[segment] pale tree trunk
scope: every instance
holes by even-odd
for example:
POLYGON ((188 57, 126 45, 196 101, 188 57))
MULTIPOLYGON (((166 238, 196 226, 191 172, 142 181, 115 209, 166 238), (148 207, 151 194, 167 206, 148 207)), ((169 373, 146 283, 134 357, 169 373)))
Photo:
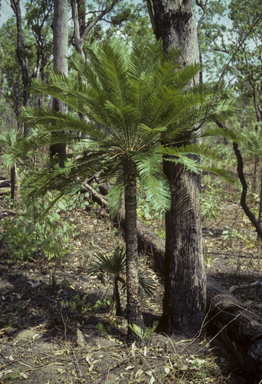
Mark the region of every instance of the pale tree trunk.
MULTIPOLYGON (((197 24, 197 33, 199 48, 199 62, 202 68, 202 65, 203 63, 202 58, 202 54, 200 46, 200 28, 202 23, 206 16, 207 12, 207 6, 208 0, 205 0, 204 4, 202 1, 203 0, 196 0, 196 5, 201 8, 203 12, 197 24)), ((199 80, 200 84, 203 84, 203 69, 201 68, 199 80)))
MULTIPOLYGON (((61 72, 66 75, 68 75, 68 63, 66 57, 68 53, 68 4, 67 0, 54 0, 54 9, 53 32, 53 46, 54 66, 54 70, 58 69, 61 72)), ((50 152, 51 158, 57 154, 60 159, 59 163, 60 167, 64 167, 64 158, 66 154, 66 144, 57 144, 50 147, 50 152)), ((53 109, 66 113, 67 111, 67 105, 63 102, 54 98, 53 101, 53 109)))
MULTIPOLYGON (((166 215, 166 239, 165 262, 165 290, 163 304, 163 313, 160 324, 159 329, 171 334, 177 332, 182 332, 192 336, 200 330, 206 313, 206 277, 203 257, 200 199, 201 176, 186 171, 182 165, 164 161, 164 170, 169 180, 171 191, 171 209, 166 215)), ((168 52, 171 47, 183 48, 180 59, 182 67, 199 62, 199 49, 196 24, 192 8, 192 0, 153 0, 156 37, 162 38, 164 52, 168 52)), ((199 76, 193 80, 195 84, 199 82, 199 76)))
MULTIPOLYGON (((126 231, 126 275, 127 297, 127 318, 128 324, 134 324, 138 326, 142 329, 144 329, 144 323, 142 313, 140 296, 139 291, 138 257, 138 245, 136 219, 136 208, 137 204, 136 199, 136 177, 134 173, 130 172, 127 177, 127 184, 125 190, 125 209, 126 231)), ((132 342, 135 340, 139 340, 136 334, 128 327, 128 341, 132 342)))
MULTIPOLYGON (((29 74, 28 67, 29 69, 28 49, 27 44, 25 38, 23 34, 22 25, 22 20, 20 4, 20 0, 11 0, 10 3, 12 9, 16 17, 17 31, 17 55, 18 61, 21 67, 22 74, 23 88, 24 86, 23 95, 23 104, 26 108, 30 106, 30 93, 26 89, 30 88, 31 80, 29 74)), ((27 133, 24 127, 24 135, 28 134, 27 133)))
POLYGON ((106 8, 99 13, 88 25, 85 25, 85 0, 71 0, 72 14, 73 21, 74 25, 74 46, 77 52, 81 54, 83 58, 85 57, 83 49, 85 40, 86 40, 87 36, 90 31, 106 14, 110 12, 119 1, 120 0, 113 0, 111 4, 106 8))

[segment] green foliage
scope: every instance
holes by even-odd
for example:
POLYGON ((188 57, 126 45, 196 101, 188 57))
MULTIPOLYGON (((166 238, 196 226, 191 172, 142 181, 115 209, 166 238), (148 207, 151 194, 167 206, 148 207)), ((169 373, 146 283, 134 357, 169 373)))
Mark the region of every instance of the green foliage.
POLYGON ((84 317, 87 313, 94 313, 110 306, 111 302, 111 301, 107 299, 97 300, 95 304, 93 306, 91 303, 87 303, 86 300, 89 294, 85 294, 82 298, 78 295, 74 295, 73 301, 67 301, 69 300, 63 301, 62 300, 61 305, 69 308, 78 316, 84 317))
MULTIPOLYGON (((96 260, 92 263, 88 269, 88 274, 94 275, 100 273, 105 273, 111 275, 113 275, 117 282, 118 281, 124 282, 123 278, 119 278, 121 273, 125 272, 126 266, 126 253, 124 249, 118 246, 114 251, 112 257, 97 252, 95 256, 96 260)), ((139 272, 140 293, 142 297, 145 292, 148 296, 152 296, 156 288, 156 284, 154 280, 149 276, 148 272, 139 272)))
POLYGON ((152 296, 154 293, 156 288, 156 284, 154 280, 152 279, 147 271, 145 271, 139 273, 140 294, 142 296, 143 296, 145 292, 148 296, 152 296))
MULTIPOLYGON (((1 239, 5 245, 6 249, 12 256, 16 260, 21 260, 33 257, 36 252, 40 252, 49 260, 53 259, 57 263, 63 261, 67 256, 72 247, 70 244, 70 239, 74 234, 74 225, 62 220, 60 214, 57 212, 58 206, 54 207, 44 219, 40 221, 36 221, 49 203, 48 199, 54 198, 50 193, 46 199, 35 199, 33 203, 27 207, 26 212, 18 211, 17 215, 13 218, 6 219, 3 224, 3 232, 1 235, 1 239)), ((62 207, 62 202, 60 202, 60 209, 66 208, 65 203, 62 207)))
POLYGON ((96 327, 99 331, 101 333, 99 334, 103 334, 105 331, 105 329, 103 323, 98 323, 96 327))
MULTIPOLYGON (((116 182, 108 196, 110 209, 115 213, 120 207, 128 174, 132 171, 140 179, 147 194, 152 197, 156 208, 164 210, 169 208, 170 200, 167 180, 162 171, 162 154, 168 155, 167 160, 183 163, 186 168, 195 171, 200 167, 188 154, 192 153, 215 158, 215 151, 203 145, 192 144, 185 146, 173 147, 177 142, 181 143, 183 131, 189 132, 193 126, 204 118, 212 90, 194 90, 184 93, 185 86, 199 71, 199 66, 193 65, 181 70, 172 63, 179 57, 179 51, 171 51, 169 57, 163 57, 161 44, 140 43, 134 44, 131 51, 129 46, 116 39, 88 47, 89 64, 85 62, 75 51, 69 59, 70 65, 88 85, 79 82, 61 75, 54 75, 48 84, 33 80, 32 91, 37 94, 45 94, 61 99, 75 110, 87 116, 90 121, 80 120, 75 112, 64 114, 50 109, 34 108, 24 109, 23 120, 29 129, 37 127, 39 133, 20 146, 20 150, 25 155, 28 147, 36 149, 44 145, 63 143, 71 145, 82 142, 81 138, 72 131, 88 134, 90 138, 84 140, 89 149, 88 157, 77 151, 67 157, 74 161, 66 163, 65 168, 61 169, 50 165, 27 179, 22 189, 25 200, 43 194, 48 190, 55 188, 70 194, 81 185, 81 181, 97 171, 102 171, 101 176, 105 178, 116 177, 116 182), (60 132, 66 128, 71 133, 65 135, 60 132), (52 135, 52 131, 58 134, 52 135)), ((232 105, 225 101, 214 105, 209 118, 212 120, 231 113, 232 105)), ((187 134, 183 140, 194 139, 197 135, 187 134)), ((212 134, 226 134, 221 130, 213 130, 212 134)))
POLYGON ((107 256, 102 254, 98 252, 95 256, 97 260, 91 264, 88 270, 88 273, 92 275, 96 274, 102 271, 108 274, 117 275, 125 270, 125 266, 126 256, 125 250, 123 248, 117 247, 114 251, 112 257, 107 256))
POLYGON ((219 196, 219 192, 221 192, 221 188, 212 187, 209 183, 208 189, 205 192, 201 197, 201 214, 203 219, 205 219, 209 220, 214 218, 217 217, 220 211, 219 206, 221 202, 221 198, 219 196))
POLYGON ((158 325, 158 323, 159 322, 155 321, 152 327, 149 327, 145 330, 143 330, 138 326, 134 324, 132 325, 130 324, 128 325, 133 331, 141 340, 142 342, 146 344, 150 344, 152 337, 158 325))
MULTIPOLYGON (((12 146, 13 146, 22 139, 21 134, 13 128, 12 129, 3 131, 0 135, 1 156, 0 157, 3 166, 9 168, 7 169, 11 169, 14 165, 15 166, 16 162, 18 159, 15 155, 11 150, 12 146)), ((21 161, 23 160, 19 159, 21 163, 21 161)))

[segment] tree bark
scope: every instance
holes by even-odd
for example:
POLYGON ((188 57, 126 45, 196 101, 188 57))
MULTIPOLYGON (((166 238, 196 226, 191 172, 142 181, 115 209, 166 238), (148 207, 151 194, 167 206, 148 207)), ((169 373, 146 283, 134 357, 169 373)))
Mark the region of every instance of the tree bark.
POLYGON ((12 166, 11 169, 10 173, 11 187, 11 199, 14 200, 15 194, 15 186, 16 174, 16 170, 15 166, 12 166))
MULTIPOLYGON (((127 318, 128 324, 132 325, 134 324, 138 326, 143 330, 144 328, 144 324, 141 307, 141 303, 139 291, 138 257, 138 243, 137 238, 136 215, 136 208, 137 204, 136 199, 136 177, 133 171, 127 175, 127 184, 125 190, 125 210, 126 232, 126 275, 127 297, 127 318)), ((128 333, 127 337, 129 343, 139 339, 137 335, 128 326, 128 333)))
MULTIPOLYGON (((262 324, 261 320, 245 308, 244 305, 212 278, 207 277, 207 299, 208 319, 209 323, 208 330, 224 343, 232 354, 237 360, 242 369, 250 378, 248 383, 258 383, 262 376, 262 324)), ((153 261, 152 266, 159 271, 164 262, 165 246, 165 241, 144 225, 140 219, 137 219, 137 225, 139 252, 146 252, 151 256, 153 261)), ((85 184, 88 191, 92 193, 92 197, 101 205, 107 207, 107 201, 89 185, 85 184)), ((126 229, 125 222, 125 213, 123 208, 119 212, 117 221, 126 229)))
POLYGON ((210 322, 209 328, 226 346, 239 363, 243 371, 247 373, 249 377, 249 383, 259 383, 262 376, 262 323, 260 319, 243 306, 243 304, 222 287, 212 278, 208 278, 207 285, 207 298, 208 318, 210 322))
MULTIPOLYGON (((165 289, 163 305, 163 313, 159 328, 168 333, 183 332, 193 337, 202 327, 206 310, 206 279, 203 256, 200 199, 201 176, 186 171, 181 165, 177 165, 171 162, 164 161, 164 170, 169 180, 171 192, 171 210, 166 215, 166 237, 165 260, 165 289)), ((200 62, 196 24, 192 8, 192 0, 153 0, 155 18, 156 38, 162 37, 164 53, 174 46, 183 50, 180 57, 181 67, 200 62)), ((199 82, 199 76, 193 80, 195 84, 199 82)))
MULTIPOLYGON (((53 44, 54 70, 58 69, 61 72, 67 76, 68 74, 68 63, 66 57, 68 49, 68 4, 67 0, 54 0, 54 5, 53 36, 54 42, 53 44)), ((50 147, 50 154, 51 158, 58 154, 59 159, 59 163, 60 167, 64 167, 64 158, 66 154, 66 144, 57 144, 50 147)), ((60 111, 64 113, 67 111, 67 105, 63 102, 59 100, 54 98, 53 101, 53 107, 56 111, 60 111)))
MULTIPOLYGON (((10 3, 12 9, 16 17, 17 29, 17 55, 18 61, 21 67, 22 75, 22 80, 24 89, 23 92, 23 104, 26 108, 30 106, 30 93, 26 90, 30 87, 31 81, 29 74, 28 67, 29 67, 28 50, 27 44, 23 33, 22 26, 22 20, 20 4, 20 0, 11 0, 10 3)), ((27 133, 25 127, 24 129, 24 135, 28 134, 27 133)), ((20 106, 20 100, 16 103, 20 106)), ((20 115, 20 108, 18 114, 20 115)))
POLYGON ((84 0, 71 0, 72 14, 73 21, 74 25, 74 46, 77 52, 83 56, 81 57, 85 57, 83 49, 85 40, 86 40, 87 36, 90 31, 98 22, 102 20, 102 18, 114 8, 115 4, 117 4, 119 0, 113 0, 111 4, 97 15, 88 25, 85 25, 85 17, 83 11, 85 4, 84 0))

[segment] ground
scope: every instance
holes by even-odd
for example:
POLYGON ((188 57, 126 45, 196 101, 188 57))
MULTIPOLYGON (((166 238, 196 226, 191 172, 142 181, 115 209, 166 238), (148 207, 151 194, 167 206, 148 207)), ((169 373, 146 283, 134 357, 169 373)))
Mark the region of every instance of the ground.
MULTIPOLYGON (((113 309, 106 306, 94 307, 98 300, 107 300, 112 298, 112 284, 107 276, 101 273, 94 276, 87 275, 87 269, 97 251, 108 255, 119 245, 123 244, 121 231, 115 229, 106 211, 97 206, 91 205, 87 210, 77 209, 64 214, 63 220, 73 219, 77 227, 78 236, 73 239, 75 250, 71 252, 69 258, 56 270, 54 283, 52 276, 54 264, 36 255, 30 260, 14 262, 4 247, 0 251, 0 306, 1 310, 0 325, 0 383, 24 381, 28 383, 108 383, 247 383, 241 371, 221 343, 216 340, 210 346, 208 336, 204 340, 194 339, 190 340, 184 335, 169 336, 154 333, 150 344, 129 346, 125 344, 126 326, 125 311, 121 317, 113 316, 113 309), (86 293, 87 297, 83 306, 79 302, 86 293), (65 301, 74 304, 66 306, 65 301), (75 302, 76 309, 72 310, 75 302)), ((239 206, 235 197, 239 196, 239 192, 231 188, 222 191, 231 197, 214 209, 203 219, 204 250, 208 274, 216 279, 227 288, 233 286, 260 280, 262 276, 261 269, 260 251, 255 241, 255 232, 239 206)), ((152 278, 157 282, 157 288, 153 297, 143 297, 143 310, 146 327, 152 327, 154 322, 160 320, 163 292, 163 283, 160 276, 150 269, 149 261, 145 255, 140 257, 140 268, 149 270, 152 278)), ((262 309, 262 298, 261 287, 245 290, 236 290, 236 294, 256 315, 261 317, 262 309)), ((123 311, 125 307, 125 301, 122 297, 121 302, 123 311)), ((2 211, 6 208, 2 199, 2 211)))

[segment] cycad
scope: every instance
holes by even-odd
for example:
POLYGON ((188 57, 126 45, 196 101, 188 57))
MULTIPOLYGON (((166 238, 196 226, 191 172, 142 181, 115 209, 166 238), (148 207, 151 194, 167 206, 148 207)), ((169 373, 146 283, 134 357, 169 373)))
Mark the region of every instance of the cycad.
MULTIPOLYGON (((115 307, 116 312, 116 316, 121 316, 121 311, 120 298, 118 286, 118 282, 122 282, 125 287, 125 280, 119 275, 125 271, 126 261, 126 253, 123 248, 117 247, 114 251, 112 257, 103 254, 99 252, 95 254, 96 259, 91 265, 88 269, 88 274, 98 274, 99 272, 106 273, 113 276, 113 283, 114 287, 113 292, 113 299, 115 307)), ((146 271, 139 273, 140 295, 141 297, 145 293, 150 296, 153 294, 156 287, 156 284, 146 271)))
MULTIPOLYGON (((201 123, 205 116, 206 106, 211 101, 211 95, 203 91, 199 92, 195 90, 185 92, 185 86, 199 71, 199 65, 193 65, 181 70, 173 63, 177 61, 180 51, 171 51, 168 57, 163 57, 161 44, 142 44, 131 47, 116 38, 87 48, 89 63, 85 62, 81 56, 75 52, 69 59, 70 66, 85 81, 80 83, 74 78, 68 78, 62 75, 53 75, 48 85, 36 80, 32 82, 32 92, 52 96, 65 102, 75 111, 67 114, 47 109, 38 108, 32 109, 28 108, 23 110, 23 122, 30 128, 38 127, 39 131, 38 135, 27 140, 19 150, 25 153, 29 147, 33 149, 61 142, 71 145, 77 143, 88 149, 88 156, 84 156, 81 149, 68 156, 75 161, 65 162, 65 168, 61 169, 57 165, 60 159, 54 159, 42 170, 28 178, 23 187, 23 195, 26 200, 38 195, 42 195, 48 190, 56 188, 61 193, 74 193, 85 179, 100 170, 100 177, 113 178, 115 184, 108 196, 111 211, 116 212, 124 200, 126 216, 126 263, 127 285, 127 309, 128 323, 144 328, 139 291, 137 235, 136 222, 136 206, 137 178, 140 179, 145 189, 152 197, 156 208, 168 209, 170 205, 170 194, 167 181, 162 171, 162 157, 164 153, 169 160, 183 163, 186 168, 197 171, 199 165, 186 155, 191 152, 215 157, 214 151, 202 146, 193 145, 185 147, 173 148, 174 143, 189 139, 189 132, 194 124, 201 123), (89 121, 79 120, 78 111, 88 117, 89 121), (79 133, 84 133, 87 139, 81 140, 79 133), (60 134, 66 129, 69 134, 60 134), (57 132, 57 136, 50 133, 57 132)), ((210 114, 211 120, 228 110, 228 105, 222 103, 219 107, 215 105, 210 114)), ((129 340, 135 337, 128 327, 129 340)))

